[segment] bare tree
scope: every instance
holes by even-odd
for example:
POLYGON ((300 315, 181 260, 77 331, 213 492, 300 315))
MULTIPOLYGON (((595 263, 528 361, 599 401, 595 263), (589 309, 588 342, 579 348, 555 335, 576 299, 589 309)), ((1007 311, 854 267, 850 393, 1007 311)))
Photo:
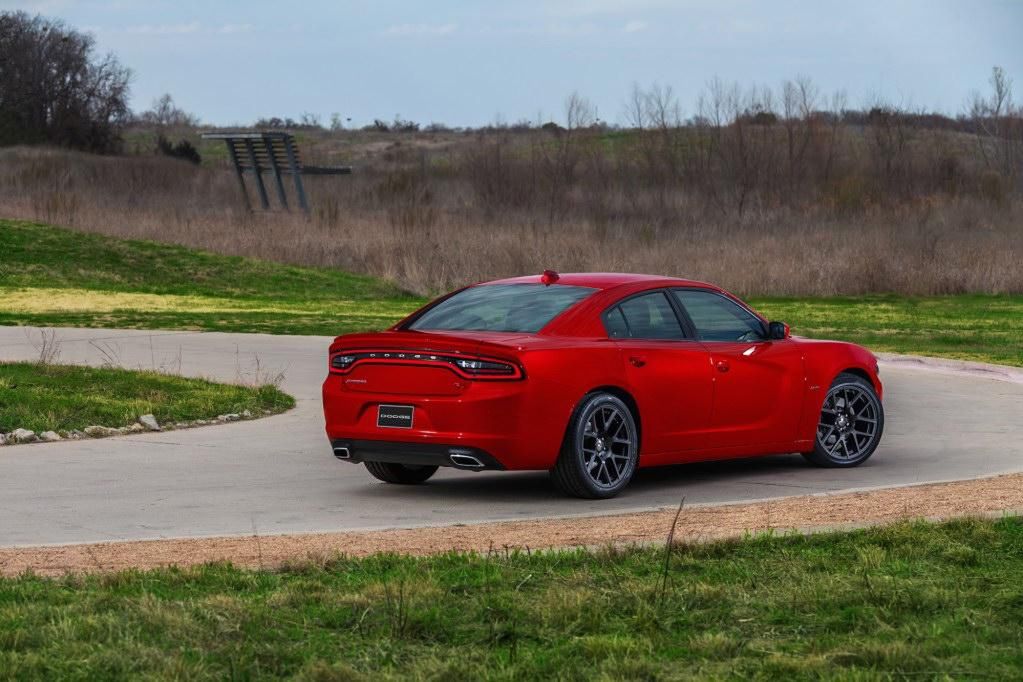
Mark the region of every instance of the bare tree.
POLYGON ((658 165, 663 179, 661 185, 676 184, 680 178, 681 154, 684 143, 684 137, 681 133, 682 123, 681 107, 671 86, 660 86, 655 83, 648 92, 646 99, 647 118, 656 135, 655 155, 651 154, 653 163, 658 165))
POLYGON ((111 151, 118 145, 120 128, 129 115, 127 103, 130 74, 112 55, 96 56, 94 38, 66 27, 63 23, 18 11, 0 13, 0 145, 43 142, 101 152, 111 151))
POLYGON ((814 120, 812 114, 816 107, 818 90, 807 76, 799 76, 794 80, 786 80, 782 85, 781 108, 781 121, 784 127, 786 136, 786 165, 787 197, 792 204, 797 185, 801 182, 805 169, 806 154, 813 137, 814 120))
POLYGON ((910 176, 910 163, 909 146, 916 132, 908 112, 901 107, 878 98, 870 108, 867 117, 867 137, 877 179, 887 192, 900 191, 904 193, 910 188, 906 185, 910 176))
POLYGON ((568 191, 576 182, 578 169, 582 158, 582 152, 579 138, 597 122, 596 109, 590 101, 574 91, 565 101, 564 110, 565 128, 551 122, 542 125, 541 130, 548 134, 553 134, 553 139, 535 138, 531 150, 531 158, 534 168, 538 168, 543 183, 538 183, 546 200, 549 221, 553 222, 561 214, 568 191))
POLYGON ((706 122, 708 159, 713 165, 707 169, 720 177, 720 187, 715 187, 713 183, 707 186, 709 195, 723 209, 728 208, 722 199, 730 197, 730 205, 741 215, 769 177, 768 170, 774 166, 773 124, 777 119, 774 109, 773 94, 769 88, 752 87, 744 93, 737 84, 726 85, 716 78, 708 84, 705 93, 700 96, 698 108, 701 120, 706 122))
POLYGON ((625 103, 624 110, 624 116, 627 124, 632 128, 639 130, 643 130, 649 125, 646 116, 647 111, 646 94, 639 83, 633 83, 629 96, 625 103))
MULTIPOLYGON (((322 128, 322 124, 319 115, 311 112, 303 112, 300 117, 300 126, 309 129, 315 129, 322 128)), ((399 120, 396 116, 396 121, 399 120)))
POLYGON ((843 89, 832 94, 827 115, 827 131, 823 138, 821 146, 822 168, 820 178, 821 184, 827 185, 831 182, 835 169, 839 138, 842 127, 842 113, 847 107, 847 94, 843 89))
POLYGON ((682 119, 681 108, 671 86, 660 86, 655 82, 646 95, 645 102, 648 120, 651 126, 663 131, 679 127, 682 119))
POLYGON ((171 95, 167 93, 154 100, 150 109, 138 115, 139 120, 162 127, 191 127, 198 126, 200 122, 198 117, 179 108, 175 103, 171 95))
POLYGON ((582 96, 577 92, 573 92, 566 100, 565 105, 565 118, 567 130, 571 131, 576 129, 587 128, 593 125, 596 119, 596 110, 593 104, 586 98, 582 96))
POLYGON ((1013 100, 1012 81, 1001 67, 995 66, 989 79, 990 90, 986 97, 978 92, 973 93, 969 116, 979 132, 978 146, 987 166, 994 169, 1007 176, 1015 176, 1021 174, 1020 164, 1023 159, 1023 107, 1015 108, 1013 100))
POLYGON ((992 70, 992 74, 989 81, 991 88, 989 115, 996 119, 1005 114, 1012 107, 1012 81, 1005 73, 1003 68, 999 66, 995 66, 992 70))
POLYGON ((636 83, 626 103, 624 115, 629 125, 638 131, 637 139, 639 151, 645 168, 645 179, 658 190, 658 196, 663 200, 668 187, 677 184, 681 177, 682 153, 686 136, 683 126, 681 107, 671 86, 661 86, 655 83, 646 91, 636 83))

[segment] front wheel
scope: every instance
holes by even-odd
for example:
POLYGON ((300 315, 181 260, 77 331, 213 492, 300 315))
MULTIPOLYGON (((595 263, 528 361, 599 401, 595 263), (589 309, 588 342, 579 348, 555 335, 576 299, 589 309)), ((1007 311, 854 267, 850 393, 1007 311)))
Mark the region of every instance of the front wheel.
POLYGON ((377 479, 388 483, 409 485, 420 484, 426 481, 438 470, 438 466, 416 465, 407 465, 395 463, 379 462, 372 462, 368 461, 364 463, 367 470, 377 479))
POLYGON ((618 494, 629 482, 636 468, 638 457, 638 435, 634 416, 626 404, 616 396, 606 393, 595 393, 586 397, 576 409, 570 421, 562 451, 551 473, 554 482, 564 492, 573 496, 591 499, 609 498, 618 494))
POLYGON ((884 429, 884 414, 883 407, 871 383, 858 375, 842 373, 835 380, 829 389, 822 406, 813 451, 803 455, 812 463, 824 467, 854 467, 866 461, 873 453, 879 444, 884 429))

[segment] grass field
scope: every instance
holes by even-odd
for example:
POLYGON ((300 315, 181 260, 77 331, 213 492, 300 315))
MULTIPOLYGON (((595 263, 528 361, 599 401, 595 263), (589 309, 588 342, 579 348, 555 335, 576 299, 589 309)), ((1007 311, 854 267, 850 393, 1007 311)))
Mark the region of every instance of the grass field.
POLYGON ((662 548, 413 558, 387 555, 357 560, 341 558, 297 565, 278 572, 239 570, 226 565, 49 579, 29 576, 0 580, 0 678, 15 680, 70 678, 251 679, 282 675, 312 680, 401 679, 850 679, 1019 679, 1023 665, 1023 520, 1008 517, 997 521, 965 520, 942 524, 908 523, 862 531, 814 536, 765 537, 674 548, 667 561, 662 548))
POLYGON ((418 305, 420 301, 379 280, 326 269, 290 267, 272 262, 217 255, 165 244, 120 240, 35 224, 0 220, 0 239, 4 252, 0 265, 0 324, 9 324, 260 332, 284 334, 333 334, 360 329, 385 327, 418 305))
POLYGON ((752 298, 749 302, 763 315, 791 323, 795 334, 816 338, 830 338, 854 341, 876 351, 930 355, 1023 366, 1023 296, 960 295, 918 298, 883 296, 814 299, 752 298))
MULTIPOLYGON (((292 267, 264 261, 222 256, 164 244, 120 240, 29 223, 0 220, 0 238, 6 254, 0 265, 0 324, 169 329, 327 335, 387 327, 425 301, 378 280, 327 269, 292 267)), ((751 303, 766 315, 789 323, 797 335, 855 341, 879 351, 929 354, 1023 366, 1023 296, 964 295, 920 298, 881 296, 838 298, 750 298, 751 303)))
MULTIPOLYGON (((106 678, 245 679, 283 675, 315 680, 394 679, 670 679, 687 678, 870 679, 1015 678, 1023 675, 1023 520, 960 521, 939 525, 920 523, 810 537, 768 537, 677 548, 668 556, 656 549, 414 557, 335 558, 271 571, 248 571, 225 565, 48 579, 29 576, 0 580, 0 679, 106 678)), ((382 281, 327 269, 294 267, 147 242, 124 241, 23 222, 0 221, 0 324, 184 329, 326 335, 387 326, 423 302, 382 281)), ((1023 296, 752 298, 751 303, 769 317, 789 322, 798 335, 856 340, 875 350, 922 353, 1023 365, 1023 296)), ((146 411, 167 422, 266 406, 276 410, 290 399, 266 389, 223 387, 159 374, 0 364, 0 428, 69 429, 92 423, 127 424, 146 411)))
POLYGON ((253 387, 215 383, 206 380, 186 378, 157 372, 30 363, 0 363, 0 433, 22 428, 37 432, 81 430, 90 425, 121 427, 133 424, 140 415, 153 414, 161 424, 214 418, 218 415, 248 411, 261 415, 264 410, 279 412, 294 406, 294 399, 269 384, 253 387))

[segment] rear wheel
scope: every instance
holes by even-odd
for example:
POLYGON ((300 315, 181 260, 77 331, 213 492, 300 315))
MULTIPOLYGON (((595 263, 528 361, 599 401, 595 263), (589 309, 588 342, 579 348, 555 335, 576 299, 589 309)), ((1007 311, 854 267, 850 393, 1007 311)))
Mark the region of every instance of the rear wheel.
POLYGON ((404 465, 404 464, 368 461, 364 463, 366 468, 375 478, 388 483, 409 485, 422 483, 429 479, 438 470, 437 466, 404 465))
POLYGON ((573 496, 592 499, 609 498, 618 494, 630 481, 638 462, 638 435, 634 417, 627 405, 614 395, 600 392, 589 395, 582 401, 573 414, 561 453, 551 473, 553 480, 562 491, 573 496))
POLYGON ((884 425, 884 413, 882 405, 869 381, 857 375, 842 373, 835 379, 825 398, 819 418, 814 450, 803 455, 811 462, 821 467, 854 467, 865 461, 872 455, 880 441, 884 425))

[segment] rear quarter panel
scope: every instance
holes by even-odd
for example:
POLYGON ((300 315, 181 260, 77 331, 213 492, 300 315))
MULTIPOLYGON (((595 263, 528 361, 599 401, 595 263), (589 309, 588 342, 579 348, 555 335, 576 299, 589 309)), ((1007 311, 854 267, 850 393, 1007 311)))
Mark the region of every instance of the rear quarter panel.
POLYGON ((522 437, 515 468, 546 469, 552 467, 559 453, 572 412, 584 396, 595 388, 606 386, 623 387, 624 373, 618 348, 608 339, 571 338, 560 342, 550 339, 540 347, 526 350, 519 356, 525 371, 527 396, 519 420, 522 437))

